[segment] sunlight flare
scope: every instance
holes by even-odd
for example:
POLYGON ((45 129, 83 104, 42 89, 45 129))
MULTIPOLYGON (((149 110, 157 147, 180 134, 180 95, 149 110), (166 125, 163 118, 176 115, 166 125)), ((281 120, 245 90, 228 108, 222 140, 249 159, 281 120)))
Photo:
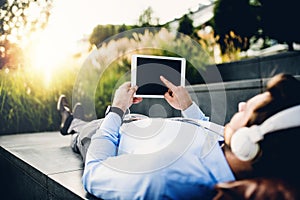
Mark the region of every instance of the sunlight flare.
POLYGON ((64 68, 69 67, 65 64, 71 61, 69 60, 74 53, 74 50, 76 45, 76 41, 70 39, 70 35, 72 31, 67 28, 69 28, 66 24, 62 22, 63 17, 63 13, 56 9, 62 6, 56 5, 53 9, 53 11, 48 23, 44 30, 40 30, 33 33, 30 38, 27 38, 25 47, 26 53, 27 62, 33 72, 42 78, 46 87, 50 86, 55 70, 60 70, 63 66, 64 68))

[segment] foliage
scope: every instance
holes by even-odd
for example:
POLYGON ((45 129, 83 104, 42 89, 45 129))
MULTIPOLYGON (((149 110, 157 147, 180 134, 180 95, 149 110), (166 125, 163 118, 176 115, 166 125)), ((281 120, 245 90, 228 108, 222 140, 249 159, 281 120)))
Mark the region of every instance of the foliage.
POLYGON ((23 66, 24 61, 23 52, 19 45, 10 43, 10 42, 6 40, 2 42, 0 42, 3 45, 0 45, 0 69, 5 66, 12 69, 14 68, 15 69, 20 67, 23 66))
POLYGON ((26 0, 28 1, 20 0, 16 0, 12 1, 8 0, 1 0, 0 5, 0 55, 1 62, 0 69, 5 65, 9 66, 17 67, 16 65, 21 63, 17 62, 13 62, 11 60, 22 59, 22 55, 21 52, 15 53, 18 51, 18 47, 14 44, 18 44, 22 38, 25 38, 30 33, 38 29, 43 28, 47 24, 50 13, 51 6, 52 4, 52 0, 26 0), (36 15, 29 15, 30 11, 36 13, 36 15))
POLYGON ((214 8, 214 16, 213 18, 216 34, 219 35, 219 41, 221 48, 222 54, 225 54, 228 49, 228 44, 233 45, 235 49, 243 50, 247 50, 249 47, 249 38, 257 34, 258 30, 258 23, 257 14, 254 9, 255 7, 249 4, 249 1, 243 0, 218 0, 214 8))
POLYGON ((31 68, 21 68, 14 70, 7 68, 0 70, 0 114, 1 118, 0 123, 0 134, 45 131, 55 131, 59 129, 60 117, 56 109, 56 103, 59 95, 63 93, 70 97, 75 76, 74 69, 68 68, 64 68, 64 70, 57 70, 53 75, 55 78, 49 86, 45 83, 45 77, 39 72, 31 68))
POLYGON ((189 18, 190 17, 186 14, 187 15, 184 15, 181 19, 179 23, 178 32, 188 35, 192 35, 192 34, 194 30, 193 24, 193 20, 189 18))
MULTIPOLYGON (((150 7, 146 8, 141 14, 138 19, 137 25, 130 26, 125 24, 121 25, 98 25, 94 28, 92 33, 89 38, 90 45, 91 44, 100 47, 105 40, 109 40, 109 38, 120 33, 133 29, 144 27, 149 27, 153 26, 156 27, 160 27, 159 23, 159 19, 153 17, 153 9, 150 7)), ((127 35, 128 38, 132 37, 130 36, 132 35, 127 35)))
POLYGON ((291 43, 296 42, 300 43, 300 29, 298 28, 299 10, 299 2, 296 0, 287 0, 283 2, 278 0, 274 1, 263 0, 259 0, 260 4, 261 4, 260 9, 261 27, 263 34, 263 38, 269 37, 277 40, 282 43, 283 42, 289 44, 290 49, 293 49, 291 43))
POLYGON ((158 18, 154 18, 153 15, 153 9, 150 7, 148 7, 148 8, 144 10, 142 14, 139 16, 138 21, 138 26, 141 27, 145 27, 157 25, 159 24, 159 20, 158 18))
POLYGON ((285 43, 289 45, 289 50, 293 50, 293 43, 300 43, 300 30, 297 26, 298 20, 298 0, 289 0, 282 2, 278 0, 273 1, 265 0, 217 0, 215 6, 214 11, 214 15, 212 23, 216 32, 219 37, 218 43, 220 43, 223 56, 229 52, 233 52, 229 49, 240 51, 249 50, 250 41, 255 41, 263 39, 262 49, 271 45, 275 42, 269 42, 275 40, 280 43, 285 43))
MULTIPOLYGON (((119 33, 119 26, 113 25, 97 25, 93 30, 92 34, 90 35, 89 40, 90 44, 98 46, 104 41, 110 37, 114 35, 119 33)), ((121 32, 125 27, 126 30, 126 27, 122 26, 124 27, 120 27, 121 32)))
POLYGON ((222 55, 220 45, 218 42, 219 40, 219 36, 215 36, 214 30, 211 26, 207 25, 208 26, 204 26, 199 30, 197 32, 197 36, 199 37, 198 41, 204 50, 208 53, 210 57, 214 59, 215 63, 218 64, 227 62, 236 61, 241 59, 240 55, 241 51, 240 49, 236 47, 232 40, 233 38, 237 40, 240 40, 239 36, 235 35, 233 31, 228 34, 232 37, 225 37, 224 42, 226 46, 225 51, 222 55))
POLYGON ((212 26, 207 25, 207 26, 204 25, 201 29, 196 32, 199 44, 201 45, 204 50, 208 53, 210 57, 214 59, 215 63, 220 63, 223 61, 216 57, 219 56, 220 56, 218 50, 219 50, 219 46, 217 42, 218 38, 216 37, 215 36, 212 26))
POLYGON ((39 27, 43 27, 46 25, 48 18, 50 14, 50 8, 53 0, 30 0, 26 1, 22 0, 16 0, 12 1, 6 0, 1 0, 1 5, 0 12, 1 10, 0 21, 0 32, 2 36, 6 37, 10 36, 21 37, 24 33, 25 29, 28 31, 32 31, 39 27), (28 13, 33 11, 38 13, 36 16, 28 15, 28 13))

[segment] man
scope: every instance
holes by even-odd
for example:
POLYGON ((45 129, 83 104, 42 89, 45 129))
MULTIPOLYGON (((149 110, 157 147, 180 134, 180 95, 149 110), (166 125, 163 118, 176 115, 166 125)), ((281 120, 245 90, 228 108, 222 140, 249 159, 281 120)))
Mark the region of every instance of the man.
MULTIPOLYGON (((287 75, 278 75, 269 82, 267 91, 252 98, 239 106, 239 112, 233 116, 231 120, 225 127, 224 135, 225 145, 220 147, 218 138, 211 139, 209 134, 203 129, 197 129, 193 141, 184 153, 175 151, 165 151, 159 156, 153 157, 145 162, 132 162, 128 164, 135 169, 146 169, 149 164, 155 163, 154 166, 175 154, 182 153, 177 160, 156 170, 140 172, 124 171, 115 166, 117 162, 120 166, 127 165, 126 161, 132 161, 131 155, 118 155, 118 148, 122 140, 119 133, 124 113, 134 103, 139 103, 142 99, 133 97, 137 87, 130 87, 129 83, 124 84, 116 91, 111 110, 104 119, 87 123, 77 119, 72 120, 67 110, 61 109, 66 123, 62 123, 62 134, 77 132, 76 146, 85 160, 85 166, 82 180, 85 188, 88 192, 98 197, 106 199, 211 199, 215 194, 213 189, 215 184, 254 177, 279 177, 292 182, 299 176, 293 165, 291 174, 286 175, 286 167, 279 161, 291 161, 282 155, 276 157, 264 153, 274 148, 264 144, 259 152, 252 158, 248 160, 239 157, 232 152, 231 143, 235 134, 240 128, 261 124, 271 116, 283 110, 300 104, 299 94, 288 92, 290 90, 299 91, 300 83, 292 77, 287 75), (279 162, 280 169, 276 166, 279 162), (273 169, 269 170, 272 165, 273 169)), ((175 86, 162 76, 161 80, 170 90, 164 95, 168 103, 175 108, 181 110, 184 117, 200 120, 208 120, 199 108, 191 99, 185 88, 175 86)), ((296 137, 294 133, 288 142, 295 141, 296 137)), ((290 149, 286 148, 281 152, 290 153, 290 149)), ((287 141, 280 137, 286 147, 287 141)), ((189 137, 191 133, 187 132, 185 136, 189 137)), ((268 138, 273 138, 272 134, 268 134, 268 138)), ((65 104, 60 101, 59 105, 65 104)))

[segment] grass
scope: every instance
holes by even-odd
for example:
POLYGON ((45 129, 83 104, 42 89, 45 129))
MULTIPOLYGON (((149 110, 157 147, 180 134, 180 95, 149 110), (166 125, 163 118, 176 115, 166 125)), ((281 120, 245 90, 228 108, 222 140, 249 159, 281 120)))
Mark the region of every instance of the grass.
POLYGON ((59 72, 53 75, 57 77, 49 86, 45 85, 45 77, 41 76, 41 74, 35 74, 32 70, 26 69, 17 69, 13 70, 5 69, 0 71, 0 111, 1 115, 0 126, 0 134, 45 131, 58 130, 60 120, 56 108, 56 102, 60 94, 63 93, 69 94, 72 89, 72 83, 74 80, 74 74, 70 73, 67 82, 66 79, 66 69, 63 74, 59 72))

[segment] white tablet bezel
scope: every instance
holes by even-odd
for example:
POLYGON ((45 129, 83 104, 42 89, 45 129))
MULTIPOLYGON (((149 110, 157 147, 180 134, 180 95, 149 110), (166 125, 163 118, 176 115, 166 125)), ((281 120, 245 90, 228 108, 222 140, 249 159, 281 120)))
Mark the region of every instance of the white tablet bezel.
MULTIPOLYGON (((150 58, 166 60, 177 60, 181 61, 181 73, 180 78, 181 76, 180 85, 181 86, 185 87, 185 80, 186 66, 186 62, 185 58, 175 57, 160 56, 148 55, 144 55, 134 54, 136 55, 132 55, 131 64, 131 86, 135 86, 136 85, 137 63, 137 59, 140 58, 150 58)), ((151 98, 164 98, 164 95, 144 95, 138 94, 140 95, 135 94, 134 96, 136 97, 151 98)))

